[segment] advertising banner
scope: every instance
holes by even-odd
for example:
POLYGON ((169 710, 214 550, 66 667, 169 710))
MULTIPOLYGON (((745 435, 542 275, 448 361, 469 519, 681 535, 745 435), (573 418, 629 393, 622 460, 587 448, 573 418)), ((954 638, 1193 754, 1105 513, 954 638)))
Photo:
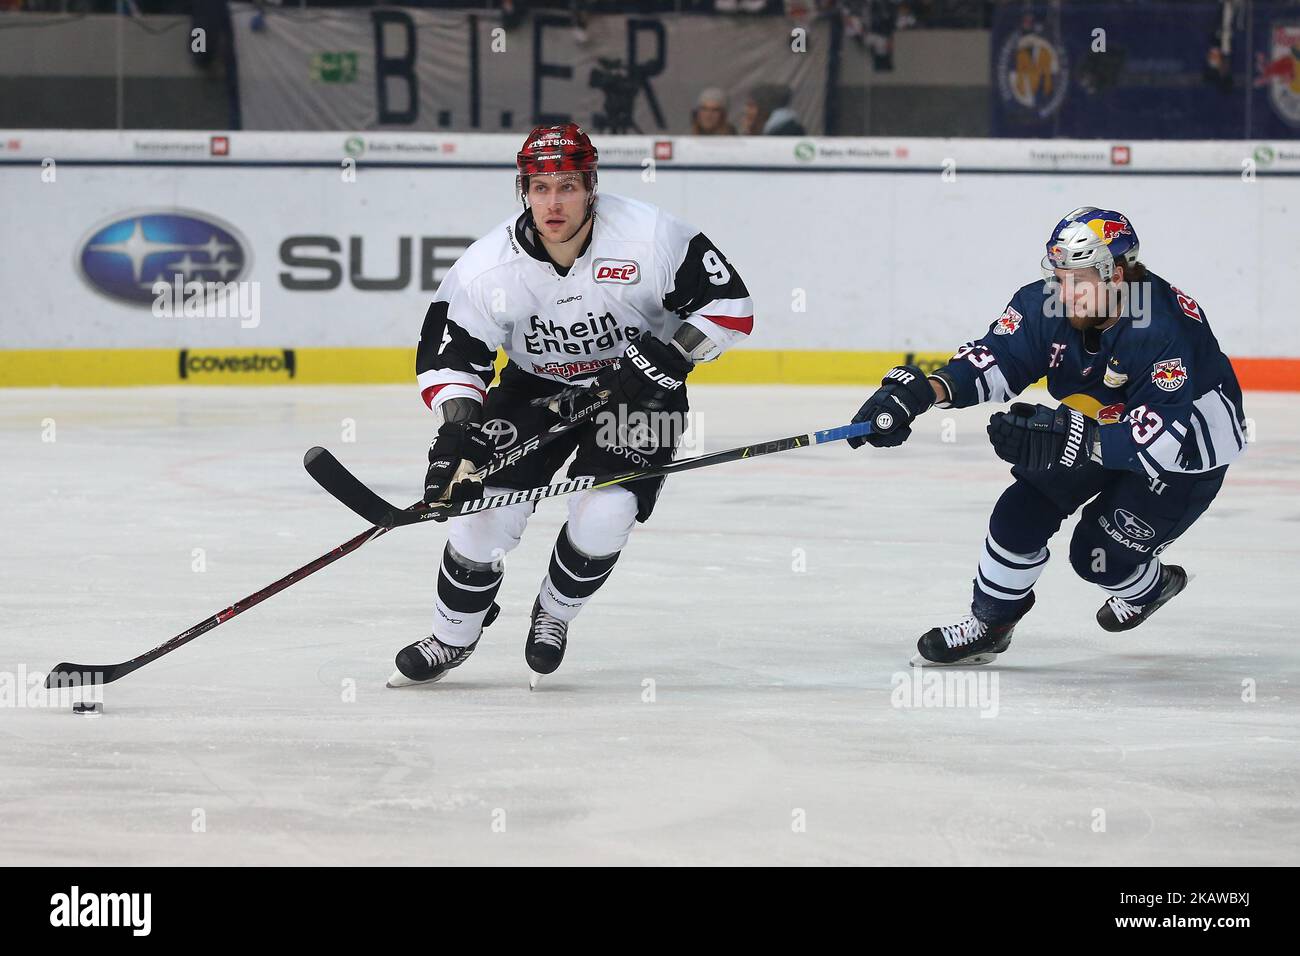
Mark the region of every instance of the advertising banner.
MULTIPOLYGON (((7 304, 0 316, 0 381, 10 384, 410 381, 422 320, 439 282, 470 243, 521 211, 514 190, 515 135, 199 133, 0 131, 0 192, 4 197, 0 277, 7 304)), ((1141 237, 1144 262, 1200 301, 1230 354, 1268 359, 1300 356, 1300 331, 1283 277, 1294 273, 1293 211, 1300 203, 1300 151, 1285 141, 1180 143, 1001 140, 937 140, 597 137, 603 160, 599 189, 652 202, 706 233, 726 254, 748 285, 756 306, 755 332, 738 352, 700 372, 701 380, 867 382, 910 353, 918 361, 938 360, 986 328, 1018 287, 1038 279, 1044 240, 1059 216, 1080 204, 1101 203, 1127 212, 1141 237), (1212 228, 1188 218, 1189 196, 1215 214, 1212 228)))
POLYGON ((581 30, 568 13, 536 11, 510 31, 488 13, 390 7, 294 11, 234 3, 231 7, 244 129, 312 130, 511 131, 525 133, 535 125, 574 121, 594 132, 687 134, 700 92, 718 87, 727 95, 732 122, 738 125, 745 100, 756 91, 767 115, 783 104, 808 135, 823 131, 831 33, 826 20, 799 25, 783 17, 740 18, 675 14, 629 15, 593 14, 581 30))

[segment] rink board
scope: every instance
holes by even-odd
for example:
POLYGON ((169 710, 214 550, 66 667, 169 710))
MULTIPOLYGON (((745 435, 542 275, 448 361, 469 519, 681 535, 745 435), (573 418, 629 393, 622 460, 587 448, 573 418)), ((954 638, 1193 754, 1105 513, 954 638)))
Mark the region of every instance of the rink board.
MULTIPOLYGON (((515 137, 498 135, 205 133, 0 131, 1 240, 13 254, 0 259, 7 308, 0 316, 0 386, 79 386, 216 382, 384 383, 409 381, 424 313, 444 275, 475 238, 501 226, 518 206, 511 196, 515 137), (173 272, 188 280, 231 282, 242 298, 191 316, 178 297, 160 305, 151 288, 173 272), (203 360, 182 377, 180 353, 203 360)), ((1248 389, 1300 390, 1300 323, 1293 322, 1294 209, 1300 208, 1300 151, 1286 144, 900 139, 601 137, 601 189, 651 202, 704 230, 745 279, 757 306, 753 336, 691 380, 725 383, 871 383, 901 355, 947 355, 988 328, 1017 288, 1038 278, 1045 233, 1072 206, 1091 202, 1127 211, 1141 238, 1143 260, 1200 302, 1248 389), (1215 214, 1189 226, 1188 197, 1215 214)))
MULTIPOLYGON (((222 385, 335 384, 415 384, 413 348, 308 348, 246 351, 214 349, 34 350, 0 351, 0 387, 100 387, 183 384, 222 385)), ((874 384, 895 364, 916 364, 928 371, 948 361, 948 352, 858 352, 737 349, 716 362, 700 366, 692 373, 692 384, 874 384)), ((1300 391, 1300 359, 1274 358, 1236 358, 1232 362, 1244 389, 1259 391, 1300 391)), ((505 363, 504 353, 498 353, 498 371, 505 363)))

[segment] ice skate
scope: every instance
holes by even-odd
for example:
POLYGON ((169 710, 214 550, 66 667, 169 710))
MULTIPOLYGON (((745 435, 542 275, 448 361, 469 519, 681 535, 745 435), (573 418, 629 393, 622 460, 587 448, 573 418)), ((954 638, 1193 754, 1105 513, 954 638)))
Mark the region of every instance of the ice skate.
MULTIPOLYGON (((954 624, 933 628, 920 638, 917 645, 918 652, 910 662, 912 666, 933 666, 978 665, 990 663, 1009 646, 1017 621, 990 625, 970 614, 954 624)), ((1034 605, 1032 596, 1021 617, 1034 605)))
MULTIPOLYGON (((397 654, 395 661, 397 668, 387 681, 386 687, 394 688, 438 682, 449 671, 466 661, 476 648, 479 638, 465 648, 445 644, 432 635, 410 645, 397 654)), ((495 602, 489 610, 483 625, 484 630, 495 620, 501 610, 495 602)))
POLYGON ((568 622, 555 617, 544 610, 538 598, 533 606, 530 629, 525 646, 525 658, 533 674, 530 678, 530 690, 537 686, 539 677, 553 673, 562 663, 567 643, 568 622))
POLYGON ((1184 569, 1174 565, 1165 565, 1162 569, 1160 592, 1154 599, 1142 605, 1135 605, 1117 597, 1110 597, 1097 613, 1097 620, 1101 627, 1110 632, 1121 632, 1137 627, 1164 604, 1182 591, 1187 585, 1189 578, 1184 569))

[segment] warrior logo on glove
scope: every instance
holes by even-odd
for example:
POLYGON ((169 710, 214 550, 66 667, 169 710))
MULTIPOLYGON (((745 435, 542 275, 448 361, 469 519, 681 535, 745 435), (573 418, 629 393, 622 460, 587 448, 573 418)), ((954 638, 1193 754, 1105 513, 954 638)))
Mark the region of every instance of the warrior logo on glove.
POLYGON ((848 440, 851 447, 856 448, 867 442, 874 447, 894 447, 903 443, 911 434, 910 423, 935 403, 934 388, 918 366, 900 366, 892 369, 882 378, 882 384, 853 417, 853 423, 871 422, 873 430, 866 438, 852 438, 848 440))
POLYGON ((1098 425, 1076 410, 1063 405, 1055 409, 1039 404, 1014 403, 1007 412, 999 412, 991 416, 987 431, 996 453, 1005 461, 1031 471, 1044 471, 1055 468, 1073 469, 1100 458, 1096 449, 1098 425))

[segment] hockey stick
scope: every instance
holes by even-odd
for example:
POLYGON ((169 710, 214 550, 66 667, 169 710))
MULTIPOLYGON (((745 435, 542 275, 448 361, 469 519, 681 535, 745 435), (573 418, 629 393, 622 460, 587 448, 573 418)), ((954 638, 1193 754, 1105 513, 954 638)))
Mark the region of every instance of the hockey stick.
POLYGON ((307 452, 305 464, 312 476, 342 503, 382 528, 390 529, 429 520, 456 517, 519 503, 532 502, 585 490, 616 486, 639 480, 664 476, 731 461, 741 460, 807 446, 865 436, 871 432, 871 423, 862 422, 772 441, 762 442, 677 461, 644 470, 604 476, 582 476, 536 488, 446 504, 430 505, 421 502, 405 509, 398 509, 379 496, 353 475, 326 449, 316 446, 307 452))
MULTIPOLYGON (((304 467, 318 484, 347 507, 373 525, 388 528, 393 526, 386 523, 392 513, 398 510, 354 476, 325 449, 318 446, 308 450, 304 457, 304 467)), ((480 477, 484 479, 546 446, 563 434, 584 423, 590 415, 585 412, 582 417, 561 421, 540 435, 531 438, 519 447, 504 454, 496 453, 480 477)), ((423 502, 416 502, 411 508, 419 507, 423 502)), ((592 414, 599 405, 589 410, 592 414)))
POLYGON ((122 663, 109 665, 93 665, 69 663, 59 663, 47 676, 45 688, 61 688, 110 683, 171 652, 228 620, 361 547, 365 543, 386 533, 388 529, 372 526, 348 541, 262 589, 248 596, 143 654, 122 663))
MULTIPOLYGON (((334 549, 143 654, 122 663, 107 665, 90 665, 65 662, 57 665, 46 677, 45 688, 99 685, 110 683, 175 650, 228 620, 330 564, 390 530, 371 520, 371 527, 334 549)), ((347 494, 360 503, 352 509, 365 516, 368 510, 381 516, 392 509, 390 505, 339 466, 341 474, 333 476, 340 484, 339 494, 347 494)), ((523 455, 547 444, 560 434, 583 422, 579 418, 558 424, 531 442, 526 452, 511 456, 511 464, 523 455)), ((504 458, 490 465, 488 474, 494 472, 507 463, 504 458)), ((312 473, 313 453, 324 449, 312 449, 304 463, 312 473)))
POLYGON ((48 673, 44 686, 48 689, 107 684, 117 680, 180 647, 350 553, 395 527, 427 520, 436 510, 446 510, 450 516, 472 513, 522 501, 534 501, 590 488, 607 487, 730 461, 744 459, 800 447, 861 436, 870 433, 870 423, 860 423, 754 445, 750 445, 675 462, 652 469, 601 478, 586 476, 530 490, 431 508, 421 503, 404 510, 395 509, 349 473, 328 451, 316 447, 307 454, 319 470, 332 469, 335 486, 346 486, 353 492, 370 496, 387 510, 392 525, 370 527, 348 541, 148 651, 125 662, 105 666, 62 662, 48 673))

